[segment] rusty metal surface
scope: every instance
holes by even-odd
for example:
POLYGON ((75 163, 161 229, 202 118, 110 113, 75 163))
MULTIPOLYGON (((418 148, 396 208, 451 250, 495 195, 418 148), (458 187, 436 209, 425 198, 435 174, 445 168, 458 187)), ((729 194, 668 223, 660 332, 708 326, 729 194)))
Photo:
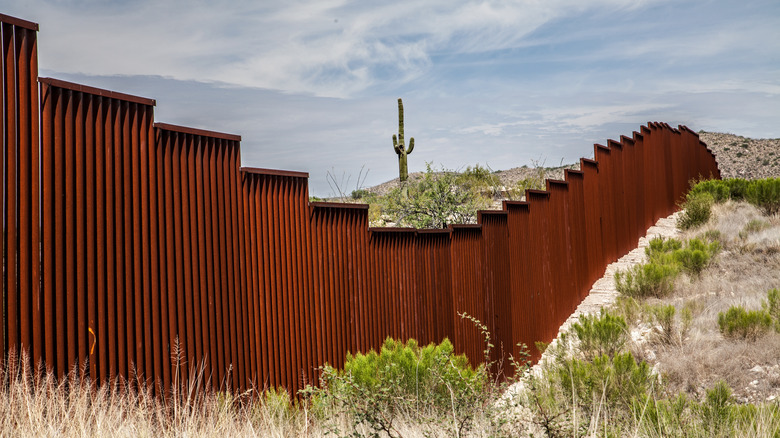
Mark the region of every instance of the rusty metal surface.
POLYGON ((3 84, 2 217, 3 229, 3 352, 24 350, 62 377, 76 364, 86 365, 91 377, 101 383, 119 375, 159 385, 155 389, 164 396, 174 383, 185 384, 203 365, 204 385, 235 390, 282 386, 293 392, 318 379, 318 367, 326 363, 340 367, 347 353, 379 348, 386 337, 436 343, 447 337, 475 363, 484 360, 485 341, 479 328, 456 314, 466 312, 486 325, 495 346, 490 361, 519 355, 518 343, 525 343, 537 359, 536 341, 548 342, 609 263, 628 251, 651 224, 675 210, 691 179, 720 176, 714 156, 690 129, 651 122, 629 137, 595 146, 594 160, 581 159, 581 171, 567 170, 564 181, 547 181, 546 190, 527 190, 527 202, 504 202, 502 211, 481 211, 476 225, 455 225, 443 230, 368 228, 368 205, 308 202, 308 173, 240 167, 240 136, 154 122, 154 100, 37 76, 37 24, 0 15, 3 84))
POLYGON ((3 323, 3 351, 25 349, 35 358, 42 355, 43 335, 35 320, 41 318, 40 273, 39 252, 40 230, 37 225, 39 221, 39 167, 38 132, 37 45, 37 24, 2 15, 0 19, 0 40, 2 44, 2 128, 2 172, 3 188, 0 199, 2 206, 2 255, 3 308, 6 319, 3 323))

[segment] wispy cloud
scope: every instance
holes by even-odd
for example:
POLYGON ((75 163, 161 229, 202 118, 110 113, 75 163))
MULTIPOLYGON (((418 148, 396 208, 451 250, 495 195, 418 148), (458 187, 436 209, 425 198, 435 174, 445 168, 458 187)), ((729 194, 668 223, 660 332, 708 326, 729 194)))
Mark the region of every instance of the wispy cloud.
POLYGON ((342 97, 352 96, 387 78, 404 83, 426 73, 431 67, 431 57, 444 52, 451 55, 495 52, 524 46, 527 36, 551 21, 593 9, 625 9, 637 3, 621 0, 603 0, 584 4, 578 1, 465 1, 439 0, 424 2, 402 0, 382 5, 336 0, 325 1, 317 0, 272 3, 248 1, 226 1, 204 2, 139 0, 121 4, 81 1, 31 0, 17 9, 33 11, 28 17, 43 23, 50 39, 41 47, 43 68, 72 73, 143 75, 154 74, 184 80, 215 81, 229 84, 342 97))

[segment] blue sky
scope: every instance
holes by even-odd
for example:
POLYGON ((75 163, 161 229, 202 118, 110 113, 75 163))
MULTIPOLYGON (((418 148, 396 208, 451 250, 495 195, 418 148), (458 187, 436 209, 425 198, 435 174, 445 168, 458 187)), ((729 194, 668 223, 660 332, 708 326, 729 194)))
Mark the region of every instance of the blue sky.
POLYGON ((650 120, 760 138, 780 138, 780 3, 776 1, 557 0, 477 1, 448 0, 379 2, 362 0, 224 1, 145 0, 129 1, 65 0, 28 0, 21 2, 1 1, 0 12, 39 23, 39 74, 156 99, 155 120, 242 135, 242 165, 310 172, 310 193, 329 195, 326 172, 352 177, 343 189, 352 191, 362 167, 368 170, 365 187, 397 177, 397 161, 390 138, 397 130, 397 97, 404 99, 407 138, 415 137, 415 150, 409 157, 410 171, 423 170, 426 162, 455 169, 479 163, 497 171, 538 161, 552 166, 592 155, 593 144, 629 134, 650 120))

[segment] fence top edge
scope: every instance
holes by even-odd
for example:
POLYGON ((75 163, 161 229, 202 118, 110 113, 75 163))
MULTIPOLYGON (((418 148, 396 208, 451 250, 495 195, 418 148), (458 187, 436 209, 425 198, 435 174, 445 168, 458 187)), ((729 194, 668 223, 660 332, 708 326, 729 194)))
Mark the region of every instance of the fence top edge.
POLYGON ((609 147, 596 143, 594 146, 595 150, 601 150, 608 153, 611 151, 609 147))
POLYGON ((420 231, 414 228, 404 227, 369 227, 369 231, 376 233, 406 233, 404 234, 413 233, 420 231))
POLYGON ((369 210, 369 204, 347 203, 326 202, 320 201, 316 202, 310 202, 309 205, 314 208, 322 208, 339 209, 362 210, 369 210))
POLYGON ((176 125, 166 123, 156 122, 153 127, 160 129, 187 134, 221 139, 233 141, 241 141, 241 136, 239 135, 225 133, 207 130, 176 125))
POLYGON ((478 224, 482 224, 485 217, 497 218, 500 220, 506 220, 508 216, 508 211, 504 210, 477 210, 477 220, 478 224))
POLYGON ((444 229, 421 229, 417 230, 418 235, 419 234, 427 235, 446 234, 450 234, 451 230, 447 228, 442 228, 444 229))
POLYGON ((472 230, 481 229, 483 225, 479 224, 449 224, 448 227, 449 228, 454 231, 459 230, 472 230))
POLYGON ((551 193, 547 190, 527 189, 526 192, 526 200, 530 199, 530 195, 538 196, 543 197, 549 198, 549 197, 551 193))
POLYGON ((309 174, 306 172, 272 169, 261 168, 247 167, 241 167, 239 171, 246 173, 257 175, 282 176, 300 178, 309 178, 309 174))
POLYGON ((31 30, 35 31, 39 31, 39 24, 34 22, 29 21, 15 17, 4 14, 0 14, 0 22, 9 24, 25 28, 31 30))
POLYGON ((503 201, 502 203, 502 207, 506 210, 518 208, 526 209, 527 210, 530 204, 526 201, 503 201))
POLYGON ((75 83, 53 78, 43 77, 39 77, 38 81, 49 86, 95 95, 102 97, 120 100, 151 106, 156 106, 156 100, 152 99, 123 93, 75 83))
POLYGON ((598 161, 597 161, 593 159, 586 158, 582 158, 580 159, 581 165, 586 164, 594 167, 598 167, 598 161))
POLYGON ((505 215, 508 213, 504 210, 478 210, 477 213, 479 215, 505 215))
POLYGON ((621 149, 623 148, 623 144, 617 141, 610 139, 607 140, 607 145, 610 149, 615 148, 621 149))
POLYGON ((569 182, 568 181, 551 179, 546 179, 548 188, 553 185, 568 186, 569 182))
POLYGON ((581 177, 584 176, 584 172, 582 170, 570 169, 566 169, 565 172, 565 176, 568 181, 569 176, 581 177))

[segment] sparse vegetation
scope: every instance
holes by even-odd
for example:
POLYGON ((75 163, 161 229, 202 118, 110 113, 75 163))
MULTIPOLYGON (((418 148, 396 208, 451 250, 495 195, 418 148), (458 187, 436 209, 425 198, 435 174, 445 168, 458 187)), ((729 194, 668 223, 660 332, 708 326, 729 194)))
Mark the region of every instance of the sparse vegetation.
POLYGON ((469 177, 469 185, 461 185, 457 184, 459 178, 457 174, 443 170, 435 173, 428 162, 426 171, 422 179, 409 183, 393 190, 385 196, 381 202, 383 214, 389 215, 391 221, 398 226, 410 226, 418 228, 443 228, 450 223, 475 223, 477 210, 488 208, 491 199, 475 189, 477 180, 475 176, 469 177))
POLYGON ((616 288, 622 294, 633 297, 653 297, 660 298, 666 296, 672 291, 675 279, 681 271, 694 276, 699 276, 704 268, 710 263, 714 255, 719 251, 720 245, 718 241, 706 243, 697 238, 690 239, 684 243, 676 239, 668 239, 656 238, 651 240, 646 251, 649 262, 637 265, 624 272, 619 271, 615 274, 616 288))
POLYGON ((697 227, 707 222, 711 215, 711 209, 714 202, 714 198, 710 193, 704 192, 700 192, 694 193, 692 192, 687 195, 686 201, 683 205, 683 214, 679 217, 677 225, 681 229, 685 230, 697 227))
POLYGON ((741 306, 731 306, 727 312, 722 312, 718 314, 718 323, 721 333, 726 337, 754 341, 768 332, 772 324, 772 320, 768 313, 762 310, 746 310, 741 306))
POLYGON ((689 194, 689 198, 701 196, 702 193, 709 193, 716 202, 723 202, 729 199, 736 201, 744 200, 762 209, 766 214, 771 215, 780 211, 780 178, 768 178, 753 180, 748 180, 734 178, 723 180, 710 180, 698 183, 692 189, 689 194))
POLYGON ((604 355, 612 357, 618 352, 623 350, 628 338, 627 325, 623 317, 614 315, 603 309, 600 315, 582 315, 577 322, 572 325, 572 330, 579 342, 581 351, 588 356, 591 360, 598 356, 604 355))

